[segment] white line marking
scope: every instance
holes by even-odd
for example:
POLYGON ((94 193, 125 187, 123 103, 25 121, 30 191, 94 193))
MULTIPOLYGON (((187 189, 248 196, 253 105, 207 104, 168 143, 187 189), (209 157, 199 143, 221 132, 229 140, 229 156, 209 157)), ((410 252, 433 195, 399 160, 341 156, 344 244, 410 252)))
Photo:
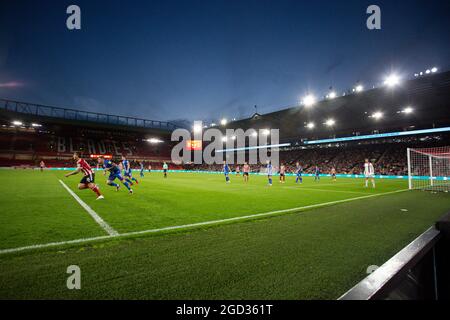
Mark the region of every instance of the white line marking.
POLYGON ((63 181, 59 180, 59 181, 62 185, 69 193, 89 214, 95 221, 98 224, 107 232, 109 236, 115 236, 119 235, 119 233, 106 223, 97 213, 78 197, 63 181))
POLYGON ((339 193, 358 194, 366 194, 368 193, 353 191, 335 190, 331 189, 327 189, 309 188, 305 188, 300 186, 296 187, 297 186, 286 186, 285 189, 293 189, 309 191, 327 192, 334 193, 339 193))
POLYGON ((109 239, 115 239, 130 236, 148 234, 157 233, 167 231, 185 229, 210 225, 216 225, 234 221, 244 220, 261 217, 274 215, 298 211, 303 211, 309 209, 329 206, 337 204, 355 201, 375 197, 409 191, 408 189, 406 189, 358 197, 323 203, 288 209, 280 210, 257 214, 210 221, 177 226, 165 227, 157 229, 152 229, 112 235, 87 238, 43 244, 34 245, 0 250, 0 254, 13 253, 28 250, 39 249, 74 244, 85 243, 109 239))

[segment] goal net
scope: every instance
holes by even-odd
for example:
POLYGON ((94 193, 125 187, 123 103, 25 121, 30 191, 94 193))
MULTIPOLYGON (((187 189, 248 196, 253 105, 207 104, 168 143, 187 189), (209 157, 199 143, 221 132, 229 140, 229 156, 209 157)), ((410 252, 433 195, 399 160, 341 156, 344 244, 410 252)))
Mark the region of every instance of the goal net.
POLYGON ((446 192, 450 191, 450 147, 439 147, 435 148, 424 148, 412 149, 408 148, 407 152, 408 166, 408 173, 409 189, 417 189, 433 191, 442 191, 446 192))

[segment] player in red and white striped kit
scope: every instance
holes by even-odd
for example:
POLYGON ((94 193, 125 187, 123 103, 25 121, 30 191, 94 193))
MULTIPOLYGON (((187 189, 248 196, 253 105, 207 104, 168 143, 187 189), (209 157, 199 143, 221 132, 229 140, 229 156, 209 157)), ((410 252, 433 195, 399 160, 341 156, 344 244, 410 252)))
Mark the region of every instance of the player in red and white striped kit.
POLYGON ((81 190, 89 188, 90 189, 97 194, 97 200, 104 199, 104 196, 100 192, 98 187, 95 183, 95 174, 90 166, 85 160, 80 158, 78 153, 74 153, 73 158, 77 163, 77 169, 74 171, 65 175, 65 177, 69 177, 69 176, 77 174, 82 172, 84 175, 77 187, 81 190))

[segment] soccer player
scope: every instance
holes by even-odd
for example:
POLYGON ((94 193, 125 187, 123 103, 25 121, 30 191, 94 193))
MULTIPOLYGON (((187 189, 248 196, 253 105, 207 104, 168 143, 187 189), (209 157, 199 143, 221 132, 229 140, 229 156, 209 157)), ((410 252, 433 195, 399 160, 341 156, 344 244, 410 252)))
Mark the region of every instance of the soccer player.
POLYGON ((280 183, 285 183, 285 174, 286 168, 284 164, 281 164, 280 169, 280 183))
POLYGON ((148 172, 151 173, 152 167, 150 163, 148 166, 148 172))
POLYGON ((45 167, 45 164, 43 160, 41 160, 40 163, 40 170, 42 173, 45 167))
POLYGON ((320 182, 320 170, 318 166, 315 166, 314 172, 315 176, 315 180, 313 181, 317 182, 320 182))
POLYGON ((168 166, 166 162, 163 163, 163 168, 164 178, 167 178, 168 166))
POLYGON ((331 173, 332 181, 336 181, 337 180, 336 175, 336 170, 333 166, 331 169, 331 173))
POLYGON ((98 160, 99 165, 103 167, 104 171, 104 175, 105 174, 109 171, 109 176, 107 180, 107 185, 117 188, 116 189, 117 192, 121 186, 114 182, 116 178, 123 183, 128 190, 131 195, 133 192, 129 183, 129 182, 124 179, 121 174, 121 171, 118 165, 110 160, 99 157, 98 160))
POLYGON ((245 161, 243 168, 243 172, 244 182, 246 182, 247 183, 249 179, 250 166, 245 161))
POLYGON ((374 177, 375 171, 374 173, 374 168, 373 164, 368 160, 370 159, 365 159, 364 168, 365 182, 365 186, 367 189, 369 179, 371 180, 373 188, 375 188, 375 181, 374 177))
POLYGON ((97 196, 97 200, 104 199, 104 197, 101 193, 98 187, 95 183, 95 174, 92 169, 90 165, 83 159, 81 159, 78 153, 74 153, 73 158, 77 164, 77 169, 74 171, 65 175, 65 178, 82 172, 84 175, 79 184, 78 185, 78 189, 83 190, 88 188, 95 192, 97 196))
POLYGON ((124 172, 124 176, 127 181, 131 186, 133 185, 133 181, 137 184, 138 184, 138 180, 132 176, 132 171, 130 163, 126 158, 125 156, 122 156, 122 164, 124 172))
POLYGON ((268 161, 267 162, 267 168, 268 184, 270 186, 272 186, 272 182, 273 168, 270 160, 268 161))
POLYGON ((142 160, 140 163, 140 177, 143 178, 144 176, 144 163, 142 160))
POLYGON ((229 182, 230 184, 229 172, 230 174, 230 169, 227 163, 226 162, 225 160, 223 163, 223 170, 225 177, 227 185, 229 182))
POLYGON ((237 165, 235 171, 237 176, 241 175, 240 174, 240 169, 239 165, 237 165))
POLYGON ((303 168, 302 167, 298 161, 296 164, 295 174, 296 172, 296 184, 298 184, 299 180, 301 184, 303 182, 302 177, 303 168))

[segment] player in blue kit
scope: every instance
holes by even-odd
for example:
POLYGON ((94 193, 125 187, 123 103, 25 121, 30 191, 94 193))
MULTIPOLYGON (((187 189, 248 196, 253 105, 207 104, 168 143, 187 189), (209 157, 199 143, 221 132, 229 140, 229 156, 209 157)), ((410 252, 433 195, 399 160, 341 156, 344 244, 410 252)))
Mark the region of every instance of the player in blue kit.
POLYGON ((271 161, 267 161, 267 168, 268 184, 270 186, 272 186, 272 179, 273 171, 273 167, 271 163, 271 161))
POLYGON ((302 177, 303 169, 299 162, 297 162, 296 165, 295 174, 296 172, 296 184, 298 184, 299 180, 301 184, 303 182, 302 177))
POLYGON ((111 160, 100 157, 98 160, 99 165, 103 167, 105 171, 105 175, 108 171, 109 172, 109 176, 107 180, 107 184, 110 186, 115 187, 117 192, 121 186, 114 182, 116 178, 120 180, 125 186, 129 191, 131 195, 133 192, 132 188, 131 190, 130 184, 126 181, 124 179, 121 174, 121 171, 118 165, 111 161, 111 160))
POLYGON ((144 166, 145 166, 143 161, 141 161, 140 164, 140 177, 143 178, 144 176, 144 166))
POLYGON ((225 176, 226 182, 226 183, 230 183, 229 172, 230 174, 230 169, 227 163, 226 162, 225 160, 223 163, 223 171, 225 176))
POLYGON ((315 166, 314 172, 315 178, 314 182, 315 181, 316 182, 320 182, 320 170, 318 166, 315 166))
POLYGON ((138 180, 132 176, 132 170, 130 164, 130 163, 126 158, 125 156, 122 156, 122 164, 124 172, 124 176, 126 180, 126 181, 130 183, 130 185, 133 185, 133 181, 137 184, 138 184, 138 180))

